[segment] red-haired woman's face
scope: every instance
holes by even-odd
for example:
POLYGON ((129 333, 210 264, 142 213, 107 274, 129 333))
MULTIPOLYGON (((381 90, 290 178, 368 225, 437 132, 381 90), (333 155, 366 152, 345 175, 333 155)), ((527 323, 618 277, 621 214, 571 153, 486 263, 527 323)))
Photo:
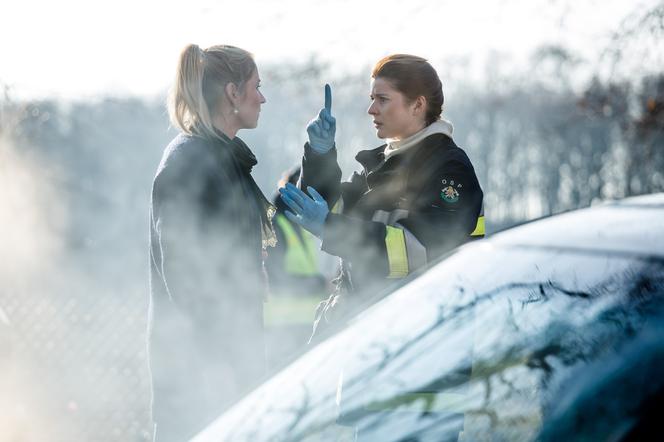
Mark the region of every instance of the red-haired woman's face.
POLYGON ((377 137, 382 139, 387 138, 402 139, 414 134, 425 127, 425 120, 417 101, 409 101, 407 97, 393 87, 389 80, 379 77, 372 80, 371 87, 371 104, 367 111, 373 118, 373 122, 377 132, 377 137))

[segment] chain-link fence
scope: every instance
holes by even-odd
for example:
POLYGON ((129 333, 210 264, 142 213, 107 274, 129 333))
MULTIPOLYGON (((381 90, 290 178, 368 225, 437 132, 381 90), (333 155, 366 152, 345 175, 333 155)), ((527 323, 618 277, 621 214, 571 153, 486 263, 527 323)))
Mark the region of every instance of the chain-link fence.
POLYGON ((41 290, 26 292, 3 292, 0 302, 8 321, 3 328, 3 374, 5 391, 2 395, 2 434, 0 440, 13 441, 143 441, 151 438, 151 423, 149 417, 150 393, 145 341, 146 331, 146 293, 113 293, 91 288, 86 291, 72 292, 41 290))

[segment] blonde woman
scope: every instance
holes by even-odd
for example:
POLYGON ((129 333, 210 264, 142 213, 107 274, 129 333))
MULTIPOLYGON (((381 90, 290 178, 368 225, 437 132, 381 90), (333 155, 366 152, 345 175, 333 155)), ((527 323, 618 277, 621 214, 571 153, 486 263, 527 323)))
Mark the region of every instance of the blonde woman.
POLYGON ((274 208, 266 199, 251 176, 251 171, 257 160, 248 146, 237 135, 238 130, 255 128, 265 99, 261 93, 259 71, 250 53, 234 46, 220 45, 202 49, 195 45, 188 45, 181 54, 169 104, 170 119, 182 131, 166 148, 154 178, 150 211, 151 298, 150 303, 149 355, 153 389, 152 408, 157 441, 186 440, 200 430, 255 383, 264 373, 263 303, 265 290, 263 258, 266 247, 274 245, 275 239, 271 223, 274 208))

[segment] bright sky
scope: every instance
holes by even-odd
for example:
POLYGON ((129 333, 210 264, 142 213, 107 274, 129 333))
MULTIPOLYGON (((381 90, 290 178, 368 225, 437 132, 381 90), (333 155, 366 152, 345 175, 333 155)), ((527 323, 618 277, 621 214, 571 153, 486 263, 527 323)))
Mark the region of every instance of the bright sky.
POLYGON ((87 0, 5 0, 0 10, 0 84, 10 85, 13 97, 33 97, 50 96, 79 99, 104 94, 129 94, 153 96, 163 92, 170 84, 180 50, 189 41, 204 46, 220 43, 234 44, 254 53, 259 63, 305 60, 311 56, 330 62, 335 70, 353 70, 368 66, 389 53, 406 52, 437 60, 449 57, 467 57, 477 61, 492 51, 498 51, 519 62, 541 43, 566 44, 583 55, 593 57, 622 19, 640 3, 653 4, 653 0, 584 0, 485 0, 481 1, 437 0, 248 0, 224 1, 202 0, 118 0, 99 2, 87 0))

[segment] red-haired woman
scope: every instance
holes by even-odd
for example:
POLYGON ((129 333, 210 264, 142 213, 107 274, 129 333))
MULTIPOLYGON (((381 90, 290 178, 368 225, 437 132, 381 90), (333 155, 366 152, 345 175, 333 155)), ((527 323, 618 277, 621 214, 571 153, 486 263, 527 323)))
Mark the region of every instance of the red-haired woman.
POLYGON ((386 143, 374 149, 360 151, 355 157, 362 167, 348 182, 341 182, 334 139, 336 122, 331 113, 331 90, 327 84, 325 90, 325 106, 307 128, 309 142, 305 144, 300 188, 290 185, 282 189, 283 200, 291 207, 290 218, 321 238, 323 251, 342 258, 342 267, 337 290, 326 303, 316 322, 329 320, 326 314, 344 297, 350 305, 380 291, 394 278, 403 278, 465 241, 484 236, 483 194, 473 167, 466 153, 454 143, 452 124, 441 117, 444 98, 441 83, 435 70, 425 59, 410 55, 396 54, 380 60, 373 69, 368 113, 372 118, 377 136, 386 143))

